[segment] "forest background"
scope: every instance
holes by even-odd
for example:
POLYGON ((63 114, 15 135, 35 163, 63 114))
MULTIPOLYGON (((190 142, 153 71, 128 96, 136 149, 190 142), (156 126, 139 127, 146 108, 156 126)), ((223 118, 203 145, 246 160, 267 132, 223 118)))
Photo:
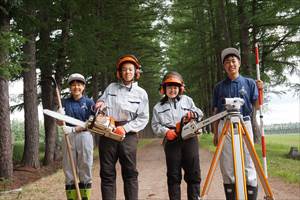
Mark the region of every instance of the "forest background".
POLYGON ((257 0, 182 0, 178 1, 142 0, 45 0, 0 0, 0 133, 0 179, 10 179, 13 173, 12 140, 10 113, 16 109, 24 109, 24 149, 21 162, 25 166, 35 168, 53 163, 55 159, 57 131, 54 119, 44 116, 44 137, 45 153, 42 161, 39 160, 40 123, 38 117, 38 105, 52 110, 56 109, 54 91, 49 76, 55 76, 60 88, 66 88, 66 79, 71 73, 78 72, 88 78, 86 94, 95 100, 109 83, 116 80, 116 69, 115 64, 118 57, 127 53, 136 55, 142 64, 142 77, 139 83, 148 92, 151 109, 160 97, 158 91, 161 78, 166 71, 175 70, 181 73, 184 77, 188 95, 192 97, 197 105, 210 117, 212 90, 215 84, 225 77, 220 60, 221 49, 230 46, 240 49, 242 58, 241 74, 256 78, 254 45, 257 41, 260 45, 261 73, 262 79, 265 83, 265 100, 269 100, 267 95, 273 93, 272 88, 277 85, 285 85, 297 95, 300 91, 300 83, 290 83, 287 78, 288 74, 299 76, 300 34, 300 3, 296 0, 285 1, 257 0), (15 101, 21 103, 9 105, 9 83, 22 79, 24 87, 22 96, 16 97, 15 101))

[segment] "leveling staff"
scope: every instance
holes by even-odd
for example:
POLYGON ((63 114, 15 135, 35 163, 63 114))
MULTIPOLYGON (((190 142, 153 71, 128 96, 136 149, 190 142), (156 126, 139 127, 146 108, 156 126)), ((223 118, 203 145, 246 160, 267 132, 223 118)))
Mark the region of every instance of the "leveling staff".
MULTIPOLYGON (((246 128, 253 143, 253 134, 250 116, 254 106, 257 110, 259 108, 258 99, 258 91, 257 87, 263 89, 263 81, 254 81, 253 79, 244 77, 239 74, 239 70, 241 62, 240 52, 234 48, 225 48, 221 54, 221 60, 227 75, 226 79, 218 83, 214 88, 213 101, 214 115, 225 110, 224 106, 221 101, 225 98, 232 98, 237 97, 242 98, 245 102, 240 111, 243 116, 246 128)), ((235 199, 235 184, 234 170, 232 160, 232 153, 231 138, 229 134, 227 134, 222 152, 220 158, 220 167, 223 178, 226 199, 229 200, 235 199)), ((254 165, 247 148, 244 148, 245 162, 245 170, 247 185, 247 192, 248 200, 257 200, 257 177, 254 165)), ((225 120, 219 120, 213 124, 214 139, 214 145, 217 145, 225 120)))

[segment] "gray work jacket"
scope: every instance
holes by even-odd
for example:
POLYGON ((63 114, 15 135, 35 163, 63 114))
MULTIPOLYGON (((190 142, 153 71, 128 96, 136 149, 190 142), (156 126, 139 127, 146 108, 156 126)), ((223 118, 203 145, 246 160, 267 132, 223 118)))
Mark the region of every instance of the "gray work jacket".
POLYGON ((99 99, 104 102, 107 108, 106 110, 106 114, 114 118, 118 122, 127 122, 123 127, 127 133, 130 132, 138 132, 145 128, 149 120, 149 105, 148 96, 145 90, 138 86, 137 82, 133 82, 130 86, 126 86, 121 83, 111 83, 105 90, 103 94, 99 99))
POLYGON ((198 113, 199 117, 202 118, 203 114, 203 113, 200 109, 196 107, 192 99, 189 97, 185 95, 181 95, 179 100, 175 99, 170 99, 165 103, 162 106, 160 101, 154 106, 153 111, 153 115, 151 123, 154 133, 158 136, 164 136, 167 131, 171 128, 175 128, 176 127, 176 123, 181 121, 182 117, 186 115, 187 112, 192 111, 198 113))

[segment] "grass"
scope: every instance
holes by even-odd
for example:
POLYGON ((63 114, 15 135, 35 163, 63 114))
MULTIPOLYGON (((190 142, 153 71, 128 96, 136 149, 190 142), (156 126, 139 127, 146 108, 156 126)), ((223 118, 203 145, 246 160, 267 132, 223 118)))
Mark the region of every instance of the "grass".
MULTIPOLYGON (((24 148, 24 141, 20 142, 22 141, 17 141, 14 143, 13 152, 13 159, 14 163, 20 163, 22 159, 24 148)), ((45 147, 44 143, 40 143, 39 146, 39 160, 41 161, 43 159, 44 155, 45 147)))
POLYGON ((138 146, 138 148, 142 148, 146 145, 151 143, 153 140, 152 138, 145 138, 143 139, 139 139, 138 146))
MULTIPOLYGON (((287 158, 287 154, 292 146, 298 147, 299 151, 300 143, 300 134, 289 134, 287 135, 266 135, 265 138, 266 140, 267 158, 268 176, 273 177, 278 177, 289 183, 295 183, 300 184, 300 160, 295 160, 287 158)), ((211 151, 215 151, 215 147, 214 147, 212 142, 213 138, 212 135, 205 134, 200 137, 200 146, 207 149, 211 151)), ((261 144, 255 144, 255 149, 261 159, 261 144)))

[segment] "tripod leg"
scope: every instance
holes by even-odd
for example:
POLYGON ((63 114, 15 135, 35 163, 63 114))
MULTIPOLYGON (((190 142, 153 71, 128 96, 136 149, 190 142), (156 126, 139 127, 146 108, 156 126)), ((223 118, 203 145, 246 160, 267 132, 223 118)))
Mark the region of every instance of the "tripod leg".
POLYGON ((257 154, 255 150, 253 142, 252 142, 248 132, 244 123, 240 123, 242 124, 243 136, 244 140, 251 157, 255 167, 256 171, 258 175, 263 188, 266 195, 266 199, 270 199, 273 200, 274 198, 274 197, 269 184, 266 176, 264 173, 262 166, 260 162, 257 154))
POLYGON ((232 154, 234 170, 235 182, 235 190, 236 198, 237 200, 242 199, 248 200, 247 199, 245 171, 244 159, 243 148, 243 144, 241 132, 241 128, 240 121, 239 117, 235 117, 231 117, 230 131, 231 135, 232 145, 232 154))
POLYGON ((202 191, 200 196, 202 200, 207 194, 215 171, 215 170, 221 154, 223 148, 225 137, 228 131, 229 127, 229 120, 226 120, 226 121, 223 127, 221 134, 219 138, 219 141, 215 152, 212 160, 211 163, 208 173, 206 177, 202 191))

